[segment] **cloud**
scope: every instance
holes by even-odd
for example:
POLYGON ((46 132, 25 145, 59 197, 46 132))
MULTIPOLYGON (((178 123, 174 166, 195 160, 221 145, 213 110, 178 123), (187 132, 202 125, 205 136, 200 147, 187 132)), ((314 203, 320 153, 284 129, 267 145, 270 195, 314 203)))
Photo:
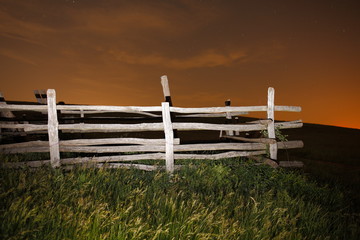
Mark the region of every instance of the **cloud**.
POLYGON ((168 29, 170 26, 169 22, 161 16, 151 14, 151 13, 143 11, 141 12, 127 12, 116 10, 112 10, 102 11, 98 9, 94 9, 92 10, 85 10, 77 12, 72 15, 74 19, 74 25, 70 27, 82 32, 89 32, 97 34, 119 35, 125 32, 137 30, 142 29, 168 29))
POLYGON ((229 53, 220 53, 214 50, 208 50, 197 55, 194 55, 187 58, 174 58, 163 56, 159 54, 147 55, 132 55, 124 51, 117 51, 111 50, 107 52, 113 56, 116 60, 121 62, 130 64, 149 65, 156 65, 163 66, 176 69, 184 69, 213 67, 230 65, 239 61, 246 61, 247 54, 243 51, 236 51, 229 53))
POLYGON ((34 21, 31 19, 29 20, 20 18, 0 9, 0 29, 1 35, 19 40, 25 41, 38 44, 40 43, 36 39, 51 33, 56 33, 57 29, 49 27, 44 24, 34 21))
POLYGON ((37 66, 37 63, 30 59, 26 57, 20 55, 16 53, 11 51, 11 50, 4 49, 0 49, 0 55, 4 56, 11 59, 24 63, 29 64, 35 66, 37 66))

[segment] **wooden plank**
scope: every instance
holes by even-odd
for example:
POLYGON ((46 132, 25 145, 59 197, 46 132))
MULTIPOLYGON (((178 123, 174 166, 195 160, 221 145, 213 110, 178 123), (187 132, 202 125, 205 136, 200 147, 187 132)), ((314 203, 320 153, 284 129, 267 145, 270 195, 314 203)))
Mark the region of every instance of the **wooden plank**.
POLYGON ((96 167, 105 168, 121 168, 132 169, 136 169, 148 171, 154 171, 159 170, 159 167, 155 165, 136 164, 135 164, 117 163, 112 163, 108 164, 97 164, 96 167))
POLYGON ((56 94, 54 89, 49 89, 47 92, 47 96, 48 96, 47 100, 48 114, 48 132, 49 140, 50 154, 51 166, 54 168, 60 167, 60 154, 59 147, 58 126, 57 114, 56 103, 56 94))
MULTIPOLYGON (((155 145, 160 145, 166 143, 165 139, 152 139, 132 138, 107 138, 103 139, 82 139, 66 140, 60 141, 59 146, 81 146, 94 145, 117 144, 132 144, 155 145)), ((14 150, 18 148, 25 148, 46 147, 50 146, 48 141, 43 141, 37 140, 39 141, 34 141, 18 143, 0 145, 0 151, 4 151, 7 149, 14 150)), ((180 144, 180 139, 174 139, 174 144, 180 144)))
MULTIPOLYGON (((190 108, 170 107, 170 111, 172 112, 183 113, 209 113, 240 112, 262 112, 260 111, 266 112, 268 108, 267 106, 245 106, 241 107, 218 107, 190 108)), ((301 112, 301 107, 288 106, 274 106, 274 110, 277 111, 301 112)))
POLYGON ((174 146, 174 150, 175 152, 186 151, 207 151, 226 150, 264 150, 266 149, 266 145, 261 143, 219 143, 205 144, 199 143, 201 144, 196 144, 176 145, 174 146))
MULTIPOLYGON (((132 152, 165 152, 165 145, 149 145, 115 146, 64 146, 60 145, 60 152, 73 152, 96 153, 109 153, 132 152)), ((241 151, 252 150, 266 150, 266 145, 262 143, 215 143, 213 144, 194 144, 178 145, 174 145, 173 148, 175 152, 192 151, 205 151, 228 150, 237 150, 241 151)), ((15 153, 38 152, 49 152, 49 147, 38 147, 30 147, 8 148, 0 148, 2 153, 15 153)), ((303 141, 289 141, 287 142, 278 142, 277 145, 278 149, 288 149, 299 148, 303 147, 303 141)))
POLYGON ((262 151, 232 151, 223 153, 215 154, 175 154, 174 157, 176 159, 183 159, 210 160, 216 160, 228 158, 242 157, 247 156, 257 155, 261 154, 265 154, 267 152, 264 150, 262 151))
POLYGON ((303 148, 304 144, 303 141, 299 140, 292 140, 294 141, 278 142, 277 143, 277 147, 280 149, 288 149, 299 148, 303 148))
POLYGON ((284 129, 296 128, 300 128, 304 125, 303 124, 301 120, 297 120, 295 121, 281 122, 275 123, 275 128, 284 129))
POLYGON ((242 132, 247 131, 252 131, 261 130, 265 129, 265 126, 260 124, 247 124, 249 125, 243 124, 239 125, 233 124, 220 124, 200 123, 182 123, 176 122, 174 123, 173 124, 173 128, 176 129, 185 131, 192 130, 222 130, 224 131, 229 130, 233 130, 242 132))
POLYGON ((275 106, 274 109, 274 111, 280 111, 295 112, 301 112, 302 110, 303 109, 299 106, 275 106))
POLYGON ((20 105, 9 104, 5 105, 0 105, 0 111, 9 111, 7 110, 14 111, 35 111, 42 112, 47 111, 47 106, 39 105, 20 105))
MULTIPOLYGON (((270 121, 267 126, 268 136, 268 138, 274 139, 276 138, 275 131, 275 127, 274 108, 274 98, 275 92, 274 88, 270 87, 268 89, 268 99, 267 118, 272 121, 270 121)), ((275 143, 271 143, 270 145, 269 143, 270 149, 270 157, 272 160, 276 160, 277 158, 277 144, 275 143)))
POLYGON ((304 165, 304 163, 300 161, 280 161, 279 164, 280 168, 281 167, 287 168, 285 167, 294 168, 302 168, 304 165))
POLYGON ((273 168, 278 168, 279 166, 279 164, 275 161, 266 157, 257 155, 259 156, 251 155, 253 156, 248 156, 248 158, 254 160, 259 163, 262 164, 268 165, 273 168))
MULTIPOLYGON (((90 147, 76 146, 61 146, 60 149, 63 152, 91 152, 95 153, 116 152, 165 152, 165 146, 159 145, 140 145, 138 146, 94 146, 90 147)), ((266 145, 262 143, 215 143, 213 144, 197 144, 175 145, 173 147, 174 152, 188 151, 200 151, 233 150, 266 150, 266 145)), ((278 142, 277 144, 279 149, 285 149, 298 148, 303 146, 302 141, 290 141, 286 142, 278 142)))
POLYGON ((223 136, 223 138, 225 138, 235 140, 250 142, 261 143, 268 144, 272 144, 276 143, 276 141, 275 139, 265 138, 248 138, 242 137, 236 136, 238 137, 232 136, 223 136))
POLYGON ((174 142, 173 144, 174 136, 173 129, 171 120, 170 111, 170 107, 168 102, 163 102, 162 105, 162 115, 163 119, 164 129, 166 144, 166 171, 172 173, 174 170, 174 142))
POLYGON ((268 124, 272 122, 272 120, 266 119, 259 119, 261 120, 250 121, 245 123, 252 124, 261 124, 267 126, 268 126, 268 124))
MULTIPOLYGON (((106 132, 106 131, 110 132, 115 131, 119 132, 154 131, 163 131, 163 123, 142 123, 140 124, 60 124, 59 127, 60 130, 70 130, 73 132, 87 132, 95 131, 106 132)), ((266 129, 266 125, 260 124, 240 124, 236 125, 232 124, 227 125, 223 124, 195 123, 173 123, 173 128, 180 130, 232 130, 244 132, 245 131, 253 131, 266 129)), ((10 124, 0 124, 0 128, 22 128, 25 132, 34 131, 42 131, 47 130, 47 125, 23 124, 10 124)), ((287 122, 275 123, 275 127, 279 127, 280 129, 297 128, 302 127, 303 123, 296 121, 287 122)))
POLYGON ((110 153, 131 152, 165 152, 165 145, 133 145, 129 146, 60 146, 60 151, 63 152, 73 152, 92 153, 110 153))
POLYGON ((114 162, 118 162, 122 161, 125 162, 129 161, 146 160, 164 160, 165 158, 165 154, 163 153, 149 153, 147 154, 141 154, 125 155, 109 156, 91 157, 87 157, 71 158, 61 159, 62 166, 63 165, 72 164, 93 163, 101 163, 108 162, 106 163, 114 162))
POLYGON ((209 113, 217 113, 236 112, 248 112, 265 111, 267 110, 267 106, 245 106, 243 107, 211 107, 191 108, 171 107, 170 106, 170 111, 172 112, 188 114, 209 113))
MULTIPOLYGON (((153 139, 133 138, 105 138, 103 139, 84 139, 66 140, 60 141, 60 146, 74 146, 95 145, 116 144, 133 144, 154 145, 159 145, 164 144, 166 143, 165 139, 153 139)), ((174 139, 174 144, 180 144, 180 139, 178 139, 180 138, 174 139)))
MULTIPOLYGON (((150 106, 146 107, 136 106, 100 106, 78 105, 60 105, 56 108, 61 111, 66 110, 79 111, 82 109, 85 111, 115 112, 126 112, 130 113, 147 112, 161 112, 161 106, 150 106)), ((244 106, 242 107, 232 107, 228 108, 222 107, 195 108, 190 108, 170 107, 170 112, 184 113, 193 114, 214 113, 237 112, 248 112, 267 111, 267 106, 244 106)), ((0 111, 10 110, 17 111, 38 111, 42 112, 47 110, 46 106, 36 105, 11 105, 9 104, 5 106, 0 106, 0 111)), ((302 107, 285 106, 275 106, 275 111, 281 111, 300 112, 302 107)))
MULTIPOLYGON (((161 117, 161 115, 144 112, 122 112, 125 113, 129 113, 142 115, 152 117, 161 117)), ((116 110, 115 112, 111 111, 87 111, 83 110, 83 114, 89 115, 92 114, 112 113, 116 113, 116 110)), ((62 110, 61 113, 64 114, 77 114, 81 115, 81 110, 62 110)), ((105 117, 108 118, 121 118, 119 117, 105 117)), ((129 118, 138 118, 136 117, 126 117, 129 118)), ((102 117, 97 117, 100 118, 102 117)))
MULTIPOLYGON (((161 112, 161 107, 159 106, 150 107, 132 106, 102 106, 76 105, 60 105, 56 108, 61 111, 65 110, 80 111, 82 108, 84 111, 88 111, 111 112, 126 112, 130 113, 149 112, 161 112)), ((42 112, 47 110, 47 106, 37 105, 18 105, 10 104, 12 105, 0 106, 0 111, 10 110, 19 111, 38 111, 42 112)))
POLYGON ((138 106, 110 106, 82 105, 60 105, 56 107, 61 111, 66 110, 76 110, 80 111, 82 109, 85 111, 94 111, 115 112, 136 113, 147 112, 160 112, 162 111, 161 106, 144 106, 146 107, 138 106))
POLYGON ((141 123, 137 124, 63 124, 59 125, 59 129, 62 130, 71 130, 74 132, 84 132, 88 131, 93 132, 97 131, 98 132, 107 132, 105 131, 112 132, 127 132, 148 131, 163 131, 164 127, 163 123, 141 123))
POLYGON ((22 124, 14 123, 15 124, 10 123, 6 123, 4 124, 0 124, 0 128, 7 128, 12 129, 16 128, 23 129, 26 131, 25 129, 43 130, 47 130, 47 126, 45 125, 26 124, 22 124))
POLYGON ((178 115, 175 117, 180 118, 188 118, 186 117, 193 118, 203 118, 207 117, 211 118, 220 117, 226 117, 227 113, 228 114, 231 116, 235 116, 244 115, 248 114, 248 112, 230 112, 226 113, 216 113, 210 114, 212 113, 204 114, 194 114, 178 115))

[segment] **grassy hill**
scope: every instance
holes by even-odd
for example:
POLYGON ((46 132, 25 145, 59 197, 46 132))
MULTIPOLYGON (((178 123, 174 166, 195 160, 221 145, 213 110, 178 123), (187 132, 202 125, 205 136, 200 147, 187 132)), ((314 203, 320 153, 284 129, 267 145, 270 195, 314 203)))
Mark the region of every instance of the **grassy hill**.
POLYGON ((326 181, 330 179, 340 181, 346 184, 357 185, 360 183, 360 129, 354 129, 330 126, 313 124, 306 124, 300 129, 290 129, 283 132, 289 135, 288 139, 301 139, 304 143, 304 148, 300 149, 293 149, 287 153, 286 151, 281 154, 281 159, 299 160, 305 162, 305 171, 313 175, 326 181))
POLYGON ((0 239, 252 239, 357 239, 360 233, 359 224, 359 209, 346 190, 338 186, 320 184, 296 172, 272 169, 267 166, 256 166, 250 163, 230 167, 223 162, 213 163, 208 162, 195 167, 190 167, 176 173, 171 177, 164 172, 146 172, 137 170, 109 169, 78 169, 68 172, 43 168, 36 171, 22 170, 0 170, 0 239))

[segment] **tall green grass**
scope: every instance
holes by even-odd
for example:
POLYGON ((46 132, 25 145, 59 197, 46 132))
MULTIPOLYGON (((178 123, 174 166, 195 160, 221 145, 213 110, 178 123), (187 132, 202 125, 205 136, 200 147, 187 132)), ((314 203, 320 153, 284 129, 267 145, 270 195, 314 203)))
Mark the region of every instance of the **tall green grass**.
POLYGON ((132 169, 83 169, 79 168, 69 172, 44 168, 34 171, 1 169, 0 174, 0 239, 357 239, 359 233, 359 217, 346 193, 337 187, 321 186, 299 174, 294 172, 271 169, 265 166, 255 166, 251 164, 233 167, 223 164, 202 164, 195 167, 190 166, 170 176, 164 172, 148 172, 132 169))

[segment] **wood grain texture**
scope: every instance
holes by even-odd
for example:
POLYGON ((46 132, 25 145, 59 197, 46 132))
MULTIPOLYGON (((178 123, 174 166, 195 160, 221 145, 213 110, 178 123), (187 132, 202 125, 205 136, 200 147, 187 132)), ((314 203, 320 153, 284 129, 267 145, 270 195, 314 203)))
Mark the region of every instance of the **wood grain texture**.
MULTIPOLYGON (((275 103, 274 105, 275 92, 274 88, 270 87, 268 89, 268 99, 267 118, 272 121, 270 121, 267 126, 268 136, 268 138, 274 139, 276 138, 275 131, 274 109, 275 103)), ((275 143, 270 143, 270 150, 269 148, 270 153, 270 157, 271 159, 276 160, 277 158, 277 144, 275 143)))
POLYGON ((57 114, 56 103, 56 95, 55 90, 51 89, 50 88, 47 92, 48 121, 48 130, 49 142, 50 154, 51 166, 54 168, 60 167, 60 154, 59 147, 58 126, 57 114))
POLYGON ((168 80, 167 76, 165 75, 161 77, 161 83, 163 90, 164 97, 169 96, 171 96, 170 91, 168 80))
POLYGON ((168 102, 163 102, 162 105, 162 113, 163 119, 164 129, 166 144, 166 170, 171 173, 174 171, 174 135, 173 130, 170 113, 170 107, 168 102))

